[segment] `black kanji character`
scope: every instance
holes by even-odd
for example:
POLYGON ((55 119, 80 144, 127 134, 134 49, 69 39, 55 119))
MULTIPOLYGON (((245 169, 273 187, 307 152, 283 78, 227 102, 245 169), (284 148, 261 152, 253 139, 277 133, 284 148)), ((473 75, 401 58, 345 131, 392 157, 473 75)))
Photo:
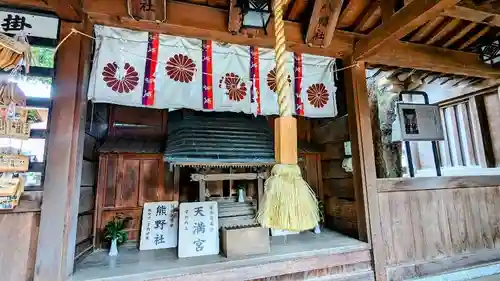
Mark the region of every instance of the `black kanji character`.
POLYGON ((204 244, 205 240, 198 239, 194 241, 193 240, 193 244, 195 244, 196 248, 196 252, 198 252, 203 251, 204 247, 203 242, 204 244))
POLYGON ((155 245, 161 244, 165 243, 165 242, 164 238, 162 234, 156 234, 155 239, 154 237, 154 241, 155 245))
POLYGON ((161 205, 157 207, 156 214, 158 216, 163 215, 167 215, 167 211, 166 213, 167 209, 166 206, 162 205, 161 205))
POLYGON ((140 10, 144 12, 154 12, 154 3, 153 5, 152 0, 141 0, 140 5, 140 10))
POLYGON ((164 230, 163 229, 166 224, 166 220, 156 220, 155 223, 155 227, 153 228, 158 229, 164 230))
POLYGON ((7 18, 4 18, 3 21, 4 23, 0 24, 5 32, 12 31, 21 31, 25 29, 26 28, 32 28, 32 25, 26 23, 26 19, 25 16, 21 17, 18 15, 13 16, 12 14, 8 14, 7 18))
POLYGON ((196 207, 194 211, 195 211, 194 217, 195 216, 199 216, 197 215, 202 216, 204 216, 203 211, 203 206, 199 206, 201 207, 196 207))
POLYGON ((195 222, 193 226, 193 234, 196 234, 205 233, 205 224, 202 222, 195 222))

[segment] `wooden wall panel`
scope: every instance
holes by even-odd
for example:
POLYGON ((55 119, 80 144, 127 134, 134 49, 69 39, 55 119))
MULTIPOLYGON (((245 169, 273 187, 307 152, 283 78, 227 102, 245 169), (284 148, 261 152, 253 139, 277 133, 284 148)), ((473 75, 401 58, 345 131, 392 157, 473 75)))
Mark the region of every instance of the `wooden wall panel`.
POLYGON ((139 186, 140 160, 136 159, 131 159, 125 158, 121 161, 119 161, 118 166, 120 168, 120 172, 118 174, 118 181, 116 189, 116 194, 115 207, 136 207, 138 202, 139 186))
POLYGON ((78 220, 77 226, 77 230, 76 243, 77 245, 84 241, 89 239, 92 235, 93 225, 93 215, 91 214, 85 214, 83 215, 79 215, 78 220))
POLYGON ((97 172, 96 165, 94 162, 87 160, 83 160, 82 165, 82 174, 81 185, 84 186, 95 186, 96 182, 96 174, 97 172))
POLYGON ((163 178, 164 176, 160 163, 158 159, 146 159, 140 161, 140 170, 139 189, 140 193, 139 198, 139 206, 143 206, 145 202, 150 202, 166 200, 173 200, 171 193, 167 196, 164 188, 158 188, 158 181, 164 182, 163 178))
POLYGON ((348 123, 347 115, 339 118, 328 120, 323 120, 313 123, 313 141, 322 144, 323 151, 320 153, 321 161, 321 174, 323 187, 326 221, 327 226, 335 230, 354 237, 358 236, 356 205, 354 187, 351 172, 346 172, 342 167, 342 163, 345 157, 344 146, 344 142, 349 140, 348 123))
POLYGON ((79 211, 77 212, 81 213, 88 212, 94 210, 95 202, 95 186, 82 186, 80 190, 79 207, 79 211))
POLYGON ((483 96, 485 109, 489 127, 489 132, 491 140, 491 144, 493 149, 493 153, 495 161, 495 166, 500 166, 500 109, 499 111, 500 105, 500 98, 499 94, 495 93, 496 94, 491 94, 483 96))
MULTIPOLYGON (((421 190, 417 190, 419 183, 426 183, 429 179, 420 179, 401 181, 400 185, 408 186, 413 182, 413 190, 408 190, 398 187, 396 181, 381 179, 377 179, 378 191, 378 200, 386 267, 389 280, 406 280, 406 278, 423 277, 429 274, 437 274, 445 271, 473 265, 500 260, 500 186, 475 186, 471 184, 469 188, 463 187, 457 188, 456 182, 451 177, 447 184, 445 178, 436 179, 436 184, 433 189, 429 189, 424 185, 421 190), (441 270, 435 265, 441 263, 441 270)), ((477 182, 471 176, 472 183, 477 182)), ((460 184, 466 179, 462 178, 460 184)))
POLYGON ((118 160, 118 156, 115 154, 108 154, 110 155, 100 156, 100 166, 102 162, 103 167, 99 169, 99 176, 103 175, 104 179, 103 188, 105 188, 104 194, 104 206, 115 206, 115 194, 117 187, 117 178, 118 160))
POLYGON ((167 110, 161 110, 148 108, 130 107, 114 105, 111 105, 109 123, 109 136, 114 137, 129 137, 133 138, 140 137, 146 137, 163 140, 166 136, 167 122, 167 110), (143 125, 143 127, 137 127, 115 126, 117 123, 133 125, 143 125))
POLYGON ((0 275, 2 280, 23 281, 32 281, 34 273, 36 252, 40 218, 39 213, 10 213, 0 214, 0 275))
POLYGON ((127 230, 129 234, 129 240, 138 240, 140 233, 140 224, 142 213, 143 203, 152 202, 173 200, 175 196, 174 186, 169 183, 173 180, 169 175, 165 181, 165 169, 162 154, 108 153, 100 155, 99 169, 98 173, 97 202, 95 213, 96 217, 95 227, 96 247, 103 247, 103 237, 102 237, 105 225, 116 216, 130 217, 130 220, 127 225, 127 230))

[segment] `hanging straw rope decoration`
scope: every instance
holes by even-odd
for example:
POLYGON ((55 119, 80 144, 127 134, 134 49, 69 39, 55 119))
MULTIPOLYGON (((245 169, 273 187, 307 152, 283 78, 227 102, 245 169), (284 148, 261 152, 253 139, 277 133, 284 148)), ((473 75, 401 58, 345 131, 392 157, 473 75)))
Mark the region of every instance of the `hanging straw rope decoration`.
POLYGON ((258 222, 264 227, 295 231, 302 231, 311 229, 318 225, 319 219, 318 202, 313 191, 302 177, 300 168, 297 164, 297 147, 296 143, 297 135, 296 121, 292 116, 292 112, 287 96, 292 94, 287 79, 285 71, 285 56, 286 40, 284 31, 283 10, 284 0, 274 0, 273 5, 276 43, 275 47, 278 99, 280 117, 276 119, 275 131, 275 156, 278 163, 272 168, 271 175, 265 182, 265 191, 260 203, 257 218, 258 222), (291 139, 287 140, 278 135, 288 133, 291 139), (283 143, 287 141, 295 143, 295 148, 283 143), (289 149, 283 152, 283 148, 289 149))

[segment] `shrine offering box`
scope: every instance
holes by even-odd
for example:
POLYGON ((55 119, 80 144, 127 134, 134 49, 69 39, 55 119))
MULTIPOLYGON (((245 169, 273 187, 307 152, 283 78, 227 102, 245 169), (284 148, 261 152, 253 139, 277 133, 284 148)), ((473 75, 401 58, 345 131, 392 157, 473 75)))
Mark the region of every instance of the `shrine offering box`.
POLYGON ((238 257, 249 255, 270 253, 270 246, 269 229, 258 226, 236 226, 234 227, 223 227, 221 230, 221 237, 222 251, 225 257, 229 258, 238 257))

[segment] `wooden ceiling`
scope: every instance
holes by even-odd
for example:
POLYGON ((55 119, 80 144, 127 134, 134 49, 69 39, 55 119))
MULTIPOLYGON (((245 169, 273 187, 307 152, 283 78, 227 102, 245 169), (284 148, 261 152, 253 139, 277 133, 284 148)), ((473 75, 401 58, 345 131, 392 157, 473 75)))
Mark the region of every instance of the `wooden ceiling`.
MULTIPOLYGON (((478 55, 472 52, 479 42, 483 42, 500 35, 500 4, 490 0, 378 0, 288 0, 285 15, 286 21, 285 28, 288 50, 303 53, 309 53, 366 62, 370 65, 382 65, 433 72, 485 78, 500 78, 500 69, 492 68, 481 62, 478 55)), ((266 31, 238 32, 239 28, 232 28, 233 20, 242 17, 234 6, 237 0, 167 0, 167 22, 161 24, 135 21, 129 17, 125 0, 0 0, 0 4, 25 5, 54 11, 67 20, 81 20, 88 16, 95 23, 148 31, 153 31, 182 36, 216 40, 231 43, 264 47, 274 47, 273 27, 272 22, 266 31)), ((158 4, 164 0, 150 0, 158 4)))
MULTIPOLYGON (((402 38, 403 41, 465 51, 471 50, 477 42, 500 35, 500 6, 485 5, 474 5, 472 0, 469 1, 461 1, 459 5, 448 8, 437 17, 428 21, 402 38)), ((337 24, 336 29, 352 33, 360 36, 367 35, 382 23, 382 5, 392 5, 393 13, 404 7, 405 2, 386 0, 345 0, 336 2, 341 2, 341 10, 337 24)), ((315 0, 290 0, 287 5, 285 16, 286 20, 307 26, 310 22, 314 7, 315 0)), ((181 0, 185 2, 228 10, 230 0, 181 0)))

